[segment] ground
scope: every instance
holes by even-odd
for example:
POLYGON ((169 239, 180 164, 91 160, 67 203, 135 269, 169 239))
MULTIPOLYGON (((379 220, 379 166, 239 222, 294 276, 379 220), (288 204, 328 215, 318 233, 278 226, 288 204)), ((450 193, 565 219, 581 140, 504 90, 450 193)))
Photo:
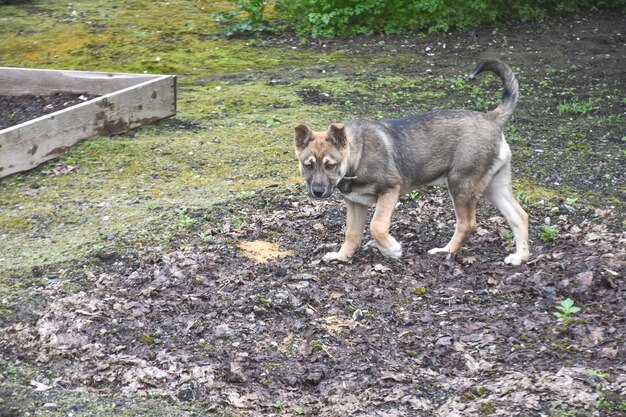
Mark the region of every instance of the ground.
POLYGON ((8 41, 0 44, 0 65, 133 72, 170 72, 179 75, 178 116, 121 136, 91 140, 33 171, 0 179, 0 416, 36 415, 395 416, 514 415, 535 416, 620 415, 626 408, 624 275, 626 270, 624 218, 624 16, 601 12, 443 34, 363 37, 326 41, 298 39, 288 35, 225 39, 210 14, 229 5, 182 2, 83 2, 79 6, 55 1, 17 6, 0 6, 0 32, 8 41), (384 258, 367 243, 349 264, 322 264, 318 259, 341 243, 345 210, 338 196, 323 202, 308 200, 298 178, 290 128, 304 121, 318 128, 353 117, 397 117, 433 108, 488 109, 498 104, 502 89, 495 76, 469 82, 465 76, 480 57, 495 55, 511 63, 521 84, 520 103, 506 133, 514 154, 515 192, 531 216, 532 259, 518 268, 502 263, 512 249, 507 225, 486 202, 479 207, 479 230, 457 257, 427 256, 428 249, 445 244, 455 226, 446 189, 434 188, 404 196, 393 219, 392 233, 403 243, 405 256, 397 262, 384 258), (569 298, 574 302, 569 314, 561 313, 569 298))

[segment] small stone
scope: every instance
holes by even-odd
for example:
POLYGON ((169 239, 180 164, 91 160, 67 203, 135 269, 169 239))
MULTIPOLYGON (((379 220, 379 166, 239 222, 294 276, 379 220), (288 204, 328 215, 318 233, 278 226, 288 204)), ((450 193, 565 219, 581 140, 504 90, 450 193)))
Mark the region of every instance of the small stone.
POLYGON ((287 275, 288 270, 284 266, 280 265, 276 268, 275 273, 275 275, 280 278, 281 278, 287 275))
POLYGON ((193 398, 193 392, 190 388, 186 388, 180 390, 177 395, 178 399, 185 402, 187 401, 191 401, 193 398))
POLYGON ((237 362, 231 362, 229 365, 229 374, 228 381, 235 383, 244 383, 248 381, 243 371, 242 363, 237 362))
POLYGON ((313 369, 306 373, 304 377, 305 382, 311 384, 317 385, 323 380, 325 375, 323 369, 313 369))

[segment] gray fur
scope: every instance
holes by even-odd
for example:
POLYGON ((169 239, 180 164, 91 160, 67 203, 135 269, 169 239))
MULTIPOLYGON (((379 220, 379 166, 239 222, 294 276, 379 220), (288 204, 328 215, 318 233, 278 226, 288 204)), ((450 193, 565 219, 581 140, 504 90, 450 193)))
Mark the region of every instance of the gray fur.
POLYGON ((314 132, 306 125, 297 126, 295 133, 296 153, 300 161, 300 169, 307 183, 307 188, 311 197, 328 198, 336 187, 348 201, 348 224, 346 228, 346 239, 340 251, 327 254, 324 260, 347 260, 355 251, 361 241, 365 206, 377 202, 376 210, 371 225, 373 238, 384 255, 395 257, 401 256, 401 245, 388 232, 392 212, 399 196, 415 188, 432 184, 447 184, 453 201, 457 218, 456 231, 451 241, 443 248, 432 249, 429 253, 456 252, 476 228, 475 211, 477 200, 486 189, 490 199, 501 211, 513 229, 518 252, 511 255, 504 261, 516 265, 528 259, 528 216, 513 197, 510 176, 510 150, 504 138, 503 130, 516 105, 518 97, 518 84, 512 71, 507 65, 495 58, 479 63, 471 77, 485 71, 495 72, 504 82, 503 102, 494 110, 486 113, 460 110, 439 110, 418 114, 407 118, 376 121, 357 119, 342 125, 331 124, 326 132, 314 132))

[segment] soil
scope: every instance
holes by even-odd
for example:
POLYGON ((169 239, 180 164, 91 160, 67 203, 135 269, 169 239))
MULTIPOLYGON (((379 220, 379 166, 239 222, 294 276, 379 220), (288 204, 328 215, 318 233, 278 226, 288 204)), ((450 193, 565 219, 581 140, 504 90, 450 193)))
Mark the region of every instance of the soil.
MULTIPOLYGON (((434 190, 399 205, 391 231, 403 242, 405 255, 399 262, 386 259, 369 243, 347 264, 322 264, 319 260, 326 251, 338 249, 345 210, 340 200, 312 201, 302 196, 266 191, 238 205, 188 213, 191 225, 205 221, 213 227, 210 235, 186 248, 141 259, 101 253, 102 266, 88 270, 86 290, 64 295, 65 277, 50 279, 34 293, 51 301, 45 308, 24 307, 14 323, 4 323, 0 337, 6 356, 49 369, 58 387, 83 387, 132 396, 148 389, 177 401, 207 403, 212 410, 231 409, 241 416, 280 415, 283 404, 312 416, 380 416, 477 415, 488 408, 492 415, 540 415, 552 410, 592 411, 603 397, 623 401, 626 388, 626 347, 623 273, 626 269, 625 232, 609 232, 599 216, 587 221, 582 213, 553 214, 557 237, 546 243, 534 242, 532 262, 515 269, 501 262, 509 250, 500 235, 506 228, 504 221, 486 208, 481 209, 480 229, 460 256, 425 256, 429 248, 443 245, 453 230, 454 216, 445 190, 434 190), (262 241, 278 244, 284 257, 270 254, 268 263, 256 262, 241 244, 262 241), (568 325, 555 318, 556 306, 570 297, 581 309, 568 325), (609 376, 599 377, 591 371, 600 369, 609 376)), ((594 414, 615 415, 608 406, 594 414)), ((535 231, 542 223, 535 220, 530 227, 535 231)))
MULTIPOLYGON (((24 303, 17 312, 0 317, 0 342, 4 363, 0 363, 0 415, 34 414, 51 403, 60 415, 80 413, 80 400, 63 409, 68 392, 87 391, 111 399, 110 415, 124 412, 135 399, 157 399, 179 408, 175 415, 282 416, 619 416, 626 410, 626 309, 625 300, 626 244, 620 188, 624 175, 622 160, 591 152, 585 160, 567 160, 568 142, 538 136, 510 142, 517 158, 516 178, 530 178, 542 184, 562 183, 612 196, 620 204, 595 208, 583 201, 552 204, 542 200, 526 203, 531 220, 532 256, 530 262, 517 268, 502 263, 511 249, 507 223, 488 205, 480 205, 477 232, 458 256, 427 256, 428 249, 443 246, 451 236, 455 220, 446 189, 433 188, 403 199, 394 215, 391 233, 403 244, 404 255, 398 262, 384 258, 365 236, 365 244, 348 264, 320 263, 323 253, 339 249, 345 221, 345 208, 337 196, 325 201, 309 200, 302 186, 258 190, 253 197, 180 214, 180 231, 173 246, 140 256, 137 251, 99 251, 93 261, 52 272, 31 271, 42 280, 30 289, 33 303, 24 303), (34 368, 27 385, 11 384, 17 372, 5 363, 34 368), (556 317, 569 298, 580 310, 556 317), (548 156, 564 162, 547 166, 540 161, 548 156), (14 398, 32 398, 31 406, 14 398)), ((526 37, 530 50, 518 51, 527 83, 538 91, 544 78, 532 79, 536 66, 554 66, 551 92, 585 79, 592 90, 605 80, 619 92, 623 85, 624 32, 608 29, 625 24, 622 18, 601 14, 590 20, 569 17, 535 24, 512 24, 503 29, 509 38, 526 37), (571 70, 570 54, 578 50, 587 53, 579 68, 571 70)), ((308 48, 340 50, 350 54, 392 54, 402 48, 411 48, 422 57, 454 47, 456 54, 434 61, 442 72, 458 63, 476 60, 472 45, 492 45, 494 30, 480 29, 408 43, 409 37, 352 38, 308 44, 308 48)), ((624 100, 609 110, 598 104, 589 115, 572 115, 571 119, 619 114, 616 122, 596 126, 600 131, 575 137, 579 144, 620 150, 613 133, 623 125, 624 100)), ((305 104, 325 105, 350 99, 359 109, 371 115, 373 105, 393 116, 402 106, 382 105, 374 99, 384 88, 372 92, 370 96, 338 96, 311 88, 296 92, 305 104)), ((537 98, 529 97, 516 117, 520 127, 544 121, 546 130, 561 121, 537 98)), ((169 121, 165 130, 199 130, 197 123, 169 121)), ((400 63, 392 72, 416 75, 417 67, 400 63)), ((289 38, 276 41, 292 47, 289 38)), ((375 82, 355 73, 355 79, 375 82)))
POLYGON ((28 121, 47 114, 55 112, 98 97, 98 96, 85 93, 81 94, 62 92, 58 92, 51 95, 44 96, 34 95, 12 96, 0 96, 0 130, 28 121))

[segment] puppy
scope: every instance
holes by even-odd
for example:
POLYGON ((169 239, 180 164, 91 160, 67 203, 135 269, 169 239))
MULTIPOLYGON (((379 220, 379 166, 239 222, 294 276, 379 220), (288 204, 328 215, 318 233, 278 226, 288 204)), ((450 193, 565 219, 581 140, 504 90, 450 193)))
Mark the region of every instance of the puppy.
POLYGON ((306 125, 300 125, 295 128, 295 147, 301 173, 305 179, 309 195, 314 198, 328 198, 337 188, 347 203, 347 222, 344 242, 339 251, 328 253, 323 257, 324 261, 347 261, 361 244, 369 205, 377 204, 370 226, 372 236, 381 252, 392 259, 402 256, 402 246, 389 232, 392 214, 400 196, 418 187, 447 184, 457 219, 454 235, 445 247, 430 249, 429 255, 441 252, 456 253, 476 229, 476 204, 482 193, 496 206, 509 223, 515 238, 516 252, 506 257, 505 264, 519 265, 529 259, 528 216, 515 199, 511 184, 511 152, 503 133, 505 125, 510 118, 518 100, 518 84, 510 67, 496 58, 479 63, 469 78, 473 78, 484 71, 492 71, 500 77, 505 85, 502 103, 495 109, 486 113, 466 110, 436 110, 400 119, 374 121, 366 120, 354 120, 343 124, 331 124, 326 131, 316 132, 306 125))

